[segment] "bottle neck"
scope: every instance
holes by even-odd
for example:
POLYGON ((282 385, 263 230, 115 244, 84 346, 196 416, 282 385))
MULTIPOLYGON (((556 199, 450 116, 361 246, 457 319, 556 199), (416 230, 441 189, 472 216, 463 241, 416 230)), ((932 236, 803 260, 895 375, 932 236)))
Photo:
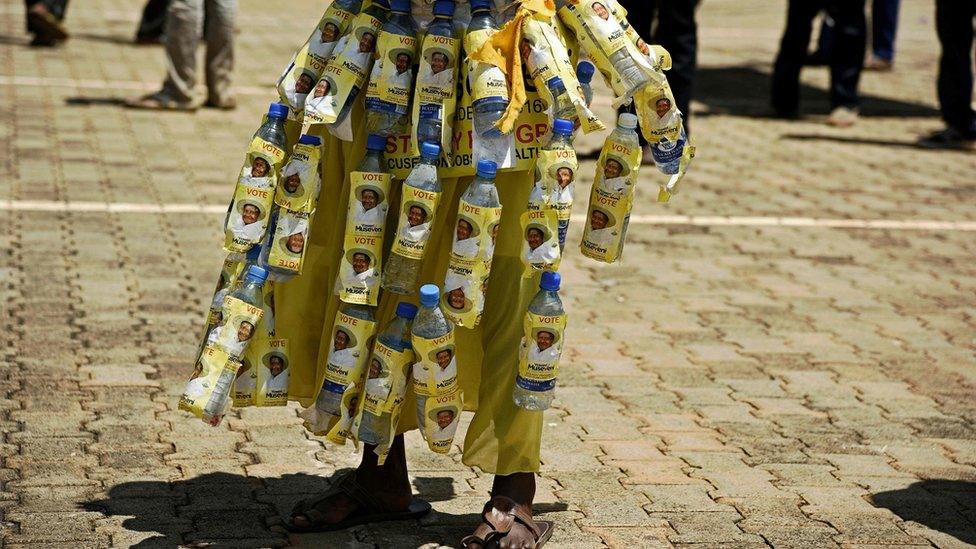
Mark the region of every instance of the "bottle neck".
POLYGON ((435 166, 439 163, 439 157, 431 157, 421 156, 421 164, 435 166))

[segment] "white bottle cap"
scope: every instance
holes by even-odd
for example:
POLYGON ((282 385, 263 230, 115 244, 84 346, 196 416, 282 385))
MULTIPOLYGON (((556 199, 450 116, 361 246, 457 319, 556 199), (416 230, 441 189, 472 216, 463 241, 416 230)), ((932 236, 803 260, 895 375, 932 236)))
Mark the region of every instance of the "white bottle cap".
POLYGON ((638 124, 638 118, 635 114, 629 113, 621 113, 618 118, 618 125, 624 128, 631 129, 636 129, 638 124))

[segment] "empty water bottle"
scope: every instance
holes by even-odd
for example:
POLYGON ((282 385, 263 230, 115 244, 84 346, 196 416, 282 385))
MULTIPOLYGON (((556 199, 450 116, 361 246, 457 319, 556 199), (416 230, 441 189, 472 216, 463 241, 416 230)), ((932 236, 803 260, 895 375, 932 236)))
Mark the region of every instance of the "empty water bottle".
POLYGON ((553 105, 551 105, 553 112, 553 117, 557 118, 570 120, 577 117, 575 108, 564 84, 560 77, 554 76, 547 81, 546 85, 553 98, 553 105))
POLYGON ((662 138, 659 142, 651 145, 651 149, 653 157, 658 168, 663 173, 669 175, 677 174, 680 170, 680 164, 687 140, 686 131, 682 128, 677 140, 670 140, 666 138, 662 138))
POLYGON ((367 379, 365 385, 366 403, 360 423, 358 438, 364 443, 379 446, 389 446, 393 431, 396 426, 391 424, 394 410, 389 404, 403 398, 413 356, 411 338, 411 325, 417 314, 417 306, 403 302, 396 307, 396 316, 378 335, 368 367, 367 379), (371 403, 376 403, 378 413, 372 413, 371 403))
POLYGON ((366 125, 368 133, 389 136, 402 117, 407 116, 412 80, 412 67, 416 51, 416 26, 410 14, 411 4, 410 0, 391 0, 391 12, 382 29, 377 44, 378 60, 374 66, 365 101, 366 109, 366 125), (391 60, 391 53, 396 55, 391 60))
MULTIPOLYGON (((441 103, 435 104, 427 104, 422 102, 420 106, 417 128, 417 138, 420 143, 427 142, 440 143, 442 138, 443 119, 445 114, 441 103)), ((447 38, 454 38, 454 32, 453 18, 455 11, 455 2, 451 0, 437 0, 433 7, 434 20, 427 28, 427 36, 441 36, 447 38)), ((453 69, 445 67, 440 74, 453 74, 453 69)), ((455 87, 455 82, 451 79, 450 84, 451 88, 455 87)), ((433 54, 444 57, 443 53, 438 53, 433 54)), ((418 87, 421 79, 418 76, 418 87)))
POLYGON ((383 277, 383 287, 389 291, 400 294, 410 294, 414 292, 424 254, 442 189, 437 168, 441 149, 437 143, 426 142, 421 144, 421 161, 410 173, 404 182, 401 197, 401 209, 394 243, 387 260, 383 277))
MULTIPOLYGON (((354 369, 359 354, 366 352, 365 341, 352 341, 349 332, 353 332, 352 327, 346 330, 340 329, 335 330, 334 339, 328 357, 326 377, 315 404, 317 411, 323 414, 337 416, 341 415, 342 397, 346 388, 346 377, 349 372, 354 369)), ((341 314, 370 323, 376 322, 374 312, 371 307, 356 305, 344 305, 341 309, 341 314)))
MULTIPOLYGON (((207 343, 225 351, 232 360, 239 360, 255 332, 257 323, 261 316, 262 298, 262 287, 267 278, 267 271, 261 267, 253 265, 247 269, 243 283, 232 291, 225 301, 222 313, 224 323, 211 331, 207 343)), ((218 424, 228 405, 232 387, 236 376, 236 368, 225 368, 217 379, 214 389, 203 411, 203 420, 213 425, 218 424)))
MULTIPOLYGON (((454 326, 445 316, 439 306, 440 290, 436 285, 428 284, 420 288, 420 307, 414 320, 411 332, 411 340, 416 356, 416 362, 413 368, 414 390, 416 397, 416 409, 418 425, 424 426, 427 399, 440 391, 440 387, 432 389, 428 382, 431 376, 438 387, 441 383, 449 383, 453 379, 456 388, 456 375, 457 371, 453 333, 454 326)), ((452 388, 445 386, 443 392, 448 392, 452 388)))
POLYGON ((595 72, 595 67, 590 61, 580 61, 577 66, 577 77, 583 90, 583 94, 586 101, 586 105, 591 106, 593 99, 593 91, 591 83, 595 72))
POLYGON ((553 272, 544 272, 541 277, 540 290, 530 302, 524 323, 524 337, 520 351, 518 372, 516 379, 513 397, 515 404, 524 409, 538 411, 549 408, 554 397, 558 365, 563 345, 563 337, 566 324, 566 315, 558 291, 560 287, 560 274, 553 272))
MULTIPOLYGON (((478 135, 484 138, 498 138, 503 134, 494 126, 507 109, 509 101, 506 82, 504 73, 497 67, 483 63, 476 63, 471 75, 470 84, 474 114, 473 126, 478 135)), ((482 46, 498 29, 497 25, 491 11, 491 0, 471 0, 471 9, 472 15, 465 38, 465 51, 469 54, 482 46)))

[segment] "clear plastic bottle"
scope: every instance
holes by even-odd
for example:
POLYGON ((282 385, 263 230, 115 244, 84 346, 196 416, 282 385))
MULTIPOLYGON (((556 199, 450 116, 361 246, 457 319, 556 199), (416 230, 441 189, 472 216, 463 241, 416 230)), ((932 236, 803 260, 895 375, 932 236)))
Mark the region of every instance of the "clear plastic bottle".
MULTIPOLYGON (((366 102, 366 126, 369 133, 387 136, 391 135, 395 126, 408 112, 408 107, 382 100, 367 91, 366 102)), ((411 6, 411 0, 391 0, 391 12, 384 25, 381 32, 381 40, 383 34, 390 34, 408 37, 416 40, 417 30, 413 19, 410 14, 411 6)), ((384 59, 384 63, 391 63, 390 59, 384 59)), ((384 54, 377 49, 378 54, 384 54)))
POLYGON ((609 56, 609 60, 620 77, 626 95, 633 95, 633 93, 650 83, 650 77, 637 63, 632 56, 629 50, 625 48, 621 48, 609 56))
MULTIPOLYGON (((443 118, 445 114, 443 108, 427 111, 422 103, 417 128, 417 140, 422 143, 427 142, 440 143, 442 138, 443 118)), ((456 7, 454 0, 437 0, 433 7, 434 19, 427 29, 427 35, 454 38, 454 28, 453 19, 456 7)))
MULTIPOLYGON (((397 305, 395 318, 380 332, 377 338, 378 343, 398 353, 402 353, 413 348, 410 338, 412 322, 417 315, 418 308, 411 303, 402 302, 397 305)), ((392 416, 391 412, 386 412, 379 416, 364 412, 360 424, 358 438, 364 443, 383 447, 389 445, 391 441, 390 437, 392 416)), ((400 394, 390 394, 388 398, 394 399, 402 397, 407 385, 410 364, 406 364, 407 370, 401 373, 403 382, 397 387, 390 387, 391 391, 399 390, 400 394)), ((388 372, 392 378, 394 372, 388 372)))
MULTIPOLYGON (((427 283, 420 288, 420 308, 414 320, 411 332, 412 338, 436 339, 448 334, 454 330, 453 324, 445 316, 439 306, 440 291, 437 285, 427 283)), ((416 407, 418 425, 425 425, 425 414, 426 398, 422 395, 416 395, 416 407)))
MULTIPOLYGON (((409 258, 391 251, 387 259, 383 276, 383 287, 393 293, 408 295, 414 293, 422 259, 409 258)), ((419 164, 415 166, 403 183, 418 189, 435 193, 440 193, 442 189, 437 169, 439 160, 440 148, 436 142, 424 142, 421 146, 421 159, 419 164)), ((433 218, 436 212, 429 212, 429 218, 433 218)), ((397 227, 403 226, 403 220, 399 220, 397 227)))
POLYGON ((488 160, 480 160, 477 165, 477 172, 476 177, 462 195, 461 200, 475 206, 493 208, 498 208, 502 206, 499 197, 497 189, 494 182, 497 172, 497 165, 494 161, 488 160))
POLYGON ((286 143, 286 137, 284 125, 286 119, 290 108, 286 104, 280 103, 272 103, 269 108, 267 119, 253 136, 273 144, 284 150, 286 143))
MULTIPOLYGON (((555 119, 553 126, 553 136, 550 142, 544 148, 544 150, 574 150, 573 143, 573 135, 574 125, 570 120, 562 119, 555 119)), ((558 238, 561 252, 564 248, 570 222, 569 218, 563 220, 562 217, 568 217, 569 213, 567 210, 566 216, 560 216, 558 223, 558 238)), ((558 200, 562 195, 562 189, 552 189, 556 199, 555 203, 557 207, 561 206, 571 209, 572 205, 572 196, 567 196, 568 203, 564 200, 558 200)), ((578 166, 573 170, 578 172, 578 166)))
POLYGON ((386 165, 384 159, 384 152, 387 142, 387 136, 373 134, 367 137, 366 154, 356 170, 360 172, 377 173, 386 173, 386 165))
POLYGON ((580 61, 577 66, 577 76, 583 90, 583 94, 586 101, 586 105, 591 106, 593 99, 593 91, 591 83, 595 72, 595 67, 590 61, 580 61))
MULTIPOLYGON (((610 143, 618 143, 624 145, 629 149, 640 148, 639 138, 637 133, 638 117, 631 113, 621 113, 618 117, 617 124, 615 128, 607 138, 604 149, 610 146, 610 143)), ((630 166, 631 170, 636 167, 630 166)))
MULTIPOLYGON (((390 7, 388 0, 374 0, 365 8, 364 12, 379 21, 385 23, 389 14, 390 7)), ((351 111, 361 90, 358 88, 354 88, 347 99, 345 104, 337 115, 335 122, 327 126, 333 128, 339 127, 345 120, 348 115, 351 111)))
POLYGON ((554 76, 547 81, 546 84, 553 98, 554 105, 552 105, 554 119, 565 119, 570 120, 578 117, 575 110, 564 83, 560 77, 554 76))
MULTIPOLYGON (((341 402, 343 393, 346 388, 345 386, 325 380, 316 400, 315 406, 318 411, 322 413, 336 416, 340 415, 342 403, 341 402)), ((372 307, 360 305, 349 305, 347 304, 342 306, 341 310, 343 314, 355 318, 371 322, 375 322, 375 315, 372 307)))
MULTIPOLYGON (((479 96, 480 89, 472 84, 472 102, 474 113, 473 126, 479 136, 483 138, 498 138, 503 135, 494 125, 500 119, 508 107, 509 101, 508 96, 498 95, 479 96)), ((489 35, 497 32, 498 27, 491 11, 491 0, 471 0, 471 8, 472 16, 467 31, 469 36, 479 31, 490 31, 489 35)), ((500 77, 504 81, 504 74, 496 67, 482 67, 475 69, 475 76, 479 78, 478 71, 498 71, 494 78, 500 77)), ((466 48, 471 46, 471 38, 465 41, 466 48)), ((469 56, 472 52, 466 52, 469 56)))
POLYGON ((686 132, 682 128, 677 141, 672 141, 664 138, 657 143, 651 145, 651 152, 658 169, 663 173, 669 175, 673 175, 678 173, 680 169, 680 163, 687 140, 686 132))
MULTIPOLYGON (((213 391, 203 411, 203 421, 215 426, 219 423, 226 409, 236 375, 236 370, 224 369, 217 380, 213 391)), ((267 278, 267 271, 259 266, 253 265, 247 268, 243 283, 230 292, 230 297, 236 298, 252 306, 259 307, 263 306, 262 293, 262 287, 267 278)), ((209 338, 210 342, 227 353, 230 358, 238 360, 246 348, 246 343, 239 349, 225 347, 217 335, 220 328, 214 328, 209 338)), ((222 313, 225 318, 229 317, 229 310, 222 313)))
MULTIPOLYGON (((554 397, 556 381, 555 377, 546 381, 539 381, 526 379, 517 374, 513 395, 513 399, 516 405, 527 410, 540 411, 549 408, 554 397)), ((560 274, 546 271, 541 276, 540 289, 528 306, 528 313, 542 317, 564 317, 565 313, 562 302, 558 294, 560 286, 560 274)), ((559 345, 558 349, 562 349, 563 341, 558 340, 549 342, 551 346, 559 345)), ((560 350, 555 350, 554 359, 558 365, 560 350)), ((537 344, 533 341, 526 341, 526 345, 533 346, 537 344)))

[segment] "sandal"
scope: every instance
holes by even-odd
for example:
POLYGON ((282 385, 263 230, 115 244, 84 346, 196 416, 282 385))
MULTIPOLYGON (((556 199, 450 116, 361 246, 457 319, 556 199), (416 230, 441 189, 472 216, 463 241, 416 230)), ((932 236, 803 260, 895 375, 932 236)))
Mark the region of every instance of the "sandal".
POLYGON ((392 510, 374 496, 356 481, 355 471, 346 471, 333 477, 332 486, 324 493, 313 499, 301 500, 294 508, 289 519, 284 521, 285 528, 294 533, 312 533, 342 530, 357 525, 380 522, 415 519, 424 516, 432 510, 429 503, 418 498, 413 498, 406 510, 392 510), (358 508, 343 520, 336 523, 320 523, 324 515, 315 508, 328 499, 341 494, 358 504, 358 508), (307 527, 295 525, 292 520, 297 515, 305 515, 312 525, 307 527))
POLYGON ((538 521, 518 507, 515 501, 505 496, 494 496, 490 501, 486 503, 482 515, 482 522, 471 535, 467 536, 461 540, 462 546, 468 549, 470 545, 476 545, 483 549, 492 549, 497 548, 499 540, 507 536, 513 525, 517 522, 523 525, 532 533, 535 540, 534 549, 541 549, 551 537, 553 530, 553 521, 538 521))

